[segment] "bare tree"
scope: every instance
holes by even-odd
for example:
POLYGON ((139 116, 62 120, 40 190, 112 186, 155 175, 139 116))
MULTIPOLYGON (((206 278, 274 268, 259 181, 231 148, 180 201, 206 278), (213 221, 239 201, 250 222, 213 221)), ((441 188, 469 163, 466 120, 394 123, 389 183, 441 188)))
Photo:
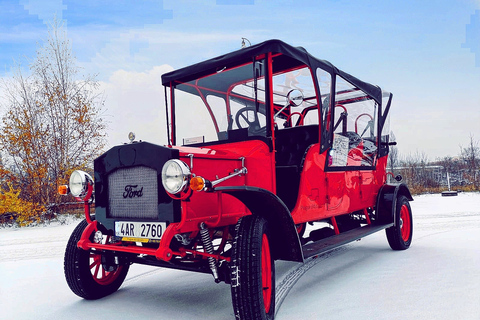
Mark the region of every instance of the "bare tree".
POLYGON ((467 171, 473 183, 474 188, 477 190, 479 186, 478 181, 478 171, 480 167, 480 152, 479 141, 474 139, 474 137, 471 133, 469 144, 466 148, 461 147, 461 157, 464 162, 466 166, 467 171))
POLYGON ((399 157, 398 163, 400 167, 398 171, 399 171, 413 192, 417 193, 433 188, 439 187, 440 184, 437 169, 431 165, 428 156, 425 152, 417 150, 414 154, 410 154, 404 157, 399 157))
POLYGON ((80 77, 78 67, 62 24, 55 20, 49 27, 49 37, 37 51, 36 57, 29 66, 30 74, 25 76, 18 64, 12 76, 1 83, 5 94, 5 109, 0 134, 0 144, 4 153, 4 162, 8 158, 10 170, 18 176, 23 197, 29 201, 45 205, 59 201, 55 191, 58 183, 63 183, 66 176, 72 168, 85 168, 101 151, 105 144, 106 126, 101 116, 104 108, 104 96, 98 93, 98 83, 93 76, 80 77))
POLYGON ((394 172, 394 169, 397 165, 398 167, 399 159, 398 150, 396 146, 392 146, 391 148, 390 146, 388 157, 388 166, 391 172, 394 172))

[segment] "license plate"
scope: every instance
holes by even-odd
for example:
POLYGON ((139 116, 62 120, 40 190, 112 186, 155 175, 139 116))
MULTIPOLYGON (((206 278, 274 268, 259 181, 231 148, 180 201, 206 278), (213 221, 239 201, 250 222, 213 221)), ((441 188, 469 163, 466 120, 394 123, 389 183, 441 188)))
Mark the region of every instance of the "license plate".
POLYGON ((164 231, 166 227, 166 222, 156 222, 152 223, 140 222, 135 222, 115 221, 115 235, 122 238, 122 240, 129 241, 147 242, 149 240, 160 240, 164 231))

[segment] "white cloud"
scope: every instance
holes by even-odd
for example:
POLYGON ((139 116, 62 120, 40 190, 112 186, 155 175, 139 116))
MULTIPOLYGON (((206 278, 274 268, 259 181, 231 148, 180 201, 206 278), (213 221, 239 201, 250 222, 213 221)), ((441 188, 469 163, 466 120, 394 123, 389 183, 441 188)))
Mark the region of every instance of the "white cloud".
POLYGON ((147 141, 153 143, 163 145, 167 143, 166 131, 164 90, 161 84, 161 75, 174 69, 167 65, 156 66, 146 72, 139 72, 120 70, 113 73, 108 82, 101 82, 101 89, 105 91, 106 97, 106 119, 109 123, 108 137, 109 147, 128 142, 127 134, 131 131, 136 133, 137 140, 147 141))
MULTIPOLYGON (((73 49, 82 65, 88 73, 97 73, 102 80, 106 79, 118 69, 141 72, 149 70, 154 66, 162 63, 166 63, 180 67, 220 55, 241 48, 241 38, 246 36, 245 34, 219 33, 191 33, 164 31, 153 25, 142 28, 134 29, 116 34, 115 30, 102 30, 95 26, 86 31, 84 26, 81 31, 71 27, 69 29, 69 36, 72 40, 73 49)), ((250 35, 246 35, 253 41, 250 35)), ((251 36, 255 37, 252 32, 251 36)))

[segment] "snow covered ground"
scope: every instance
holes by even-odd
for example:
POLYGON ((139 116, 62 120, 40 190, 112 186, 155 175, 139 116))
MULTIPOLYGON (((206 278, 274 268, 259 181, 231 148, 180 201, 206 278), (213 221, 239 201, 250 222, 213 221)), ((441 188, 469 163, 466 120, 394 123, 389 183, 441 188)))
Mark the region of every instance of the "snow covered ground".
MULTIPOLYGON (((480 193, 465 193, 455 197, 442 197, 438 195, 417 196, 411 204, 414 215, 414 240, 408 251, 394 252, 389 247, 383 231, 321 256, 305 265, 277 261, 277 302, 277 320, 304 319, 480 319, 480 193)), ((96 301, 81 300, 69 290, 63 276, 63 254, 67 240, 76 223, 65 225, 18 229, 0 229, 0 319, 233 319, 229 285, 215 284, 210 275, 199 274, 147 266, 133 265, 125 282, 116 294, 96 301)))

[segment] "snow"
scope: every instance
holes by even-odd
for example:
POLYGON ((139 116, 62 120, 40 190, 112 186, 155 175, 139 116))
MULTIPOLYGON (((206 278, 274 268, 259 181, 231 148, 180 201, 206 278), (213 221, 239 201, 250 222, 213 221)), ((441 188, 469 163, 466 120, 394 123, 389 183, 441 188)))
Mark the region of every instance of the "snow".
MULTIPOLYGON (((411 204, 414 216, 414 235, 412 246, 407 251, 394 251, 389 248, 384 232, 380 232, 311 260, 305 265, 287 262, 277 262, 277 320, 302 319, 480 319, 480 193, 461 193, 456 197, 442 197, 438 194, 417 196, 411 204)), ((103 319, 233 319, 229 285, 215 284, 209 275, 137 265, 132 266, 125 282, 117 293, 96 301, 82 300, 72 293, 65 282, 63 272, 63 255, 67 240, 77 223, 17 229, 0 229, 0 319, 88 319, 96 317, 103 319)))

